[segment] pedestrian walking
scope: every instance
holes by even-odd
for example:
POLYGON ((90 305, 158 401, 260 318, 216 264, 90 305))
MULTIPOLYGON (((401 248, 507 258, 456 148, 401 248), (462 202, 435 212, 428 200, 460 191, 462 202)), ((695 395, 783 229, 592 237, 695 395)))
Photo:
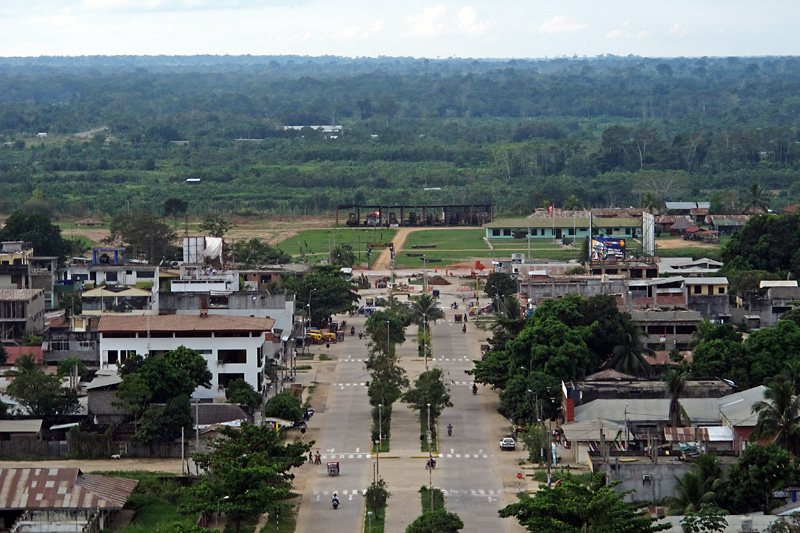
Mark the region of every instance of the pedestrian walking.
POLYGON ((309 451, 309 455, 308 460, 309 458, 309 463, 313 464, 314 462, 314 457, 313 452, 309 451))
POLYGON ((316 453, 315 460, 315 464, 319 465, 320 463, 321 465, 321 455, 318 450, 316 453))

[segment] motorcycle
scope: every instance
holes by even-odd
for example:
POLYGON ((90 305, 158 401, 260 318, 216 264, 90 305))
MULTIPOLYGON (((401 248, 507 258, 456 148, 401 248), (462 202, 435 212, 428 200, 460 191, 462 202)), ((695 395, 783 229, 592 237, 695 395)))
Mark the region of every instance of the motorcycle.
POLYGON ((465 333, 466 333, 467 329, 466 325, 465 324, 462 328, 462 332, 465 333))
POLYGON ((356 332, 354 327, 351 327, 350 334, 351 332, 351 336, 354 336, 356 332))
POLYGON ((433 470, 431 469, 435 469, 436 465, 436 460, 432 458, 431 458, 427 460, 426 465, 426 469, 433 470))
POLYGON ((451 424, 448 424, 447 428, 448 434, 448 436, 452 436, 452 430, 453 428, 451 424))
POLYGON ((339 505, 339 501, 337 497, 334 497, 332 500, 332 506, 335 511, 337 509, 339 505))
POLYGON ((473 395, 477 395, 477 390, 478 392, 477 385, 475 384, 473 384, 472 389, 473 395))

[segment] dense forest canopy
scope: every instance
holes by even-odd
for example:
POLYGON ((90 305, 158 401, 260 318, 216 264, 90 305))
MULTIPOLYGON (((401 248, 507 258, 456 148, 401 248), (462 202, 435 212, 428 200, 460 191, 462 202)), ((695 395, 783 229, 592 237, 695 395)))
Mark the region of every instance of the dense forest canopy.
POLYGON ((312 213, 350 202, 494 202, 499 212, 526 213, 547 201, 560 205, 572 194, 589 207, 640 205, 648 191, 663 200, 712 200, 712 211, 729 212, 741 208, 740 195, 756 181, 770 194, 773 208, 795 202, 800 192, 795 173, 799 157, 800 57, 651 59, 636 57, 567 58, 547 60, 501 60, 268 56, 93 56, 87 57, 0 58, 0 176, 4 191, 0 211, 9 212, 37 190, 62 214, 111 213, 144 208, 159 210, 165 197, 187 200, 191 215, 218 211, 312 213), (285 131, 283 125, 342 124, 343 132, 335 137, 311 130, 285 131), (76 138, 73 134, 108 127, 91 135, 76 138), (186 178, 200 178, 200 184, 187 185, 186 178))

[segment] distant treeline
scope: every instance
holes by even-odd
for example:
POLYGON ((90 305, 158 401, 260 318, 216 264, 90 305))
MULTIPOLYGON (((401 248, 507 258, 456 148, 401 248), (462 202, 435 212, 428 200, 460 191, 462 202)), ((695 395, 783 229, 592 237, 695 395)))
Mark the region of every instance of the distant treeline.
POLYGON ((661 200, 712 200, 715 210, 734 211, 741 207, 740 197, 755 182, 770 193, 773 208, 794 202, 800 194, 796 176, 799 157, 800 57, 652 59, 614 56, 544 60, 501 60, 260 56, 95 56, 91 57, 0 58, 0 182, 3 186, 0 211, 9 211, 32 196, 49 201, 57 212, 76 215, 148 208, 159 211, 167 197, 187 200, 192 214, 222 211, 309 213, 324 211, 340 203, 495 202, 498 212, 524 213, 547 202, 561 205, 570 195, 592 207, 640 205, 649 191, 661 200), (283 125, 341 124, 345 128, 336 137, 309 130, 284 132, 283 125), (105 126, 109 128, 85 140, 70 135, 105 126), (186 178, 200 178, 200 185, 187 185, 186 178))

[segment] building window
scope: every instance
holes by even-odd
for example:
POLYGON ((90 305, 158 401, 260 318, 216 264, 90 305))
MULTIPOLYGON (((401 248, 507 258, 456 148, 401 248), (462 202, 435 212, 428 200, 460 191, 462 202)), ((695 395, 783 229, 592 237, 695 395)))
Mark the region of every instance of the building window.
POLYGON ((501 231, 498 229, 493 229, 492 231, 492 235, 493 237, 497 237, 501 236, 501 231))
POLYGON ((243 349, 232 349, 228 350, 218 350, 217 355, 217 360, 222 362, 222 364, 241 364, 247 362, 247 351, 243 349))
POLYGON ((725 287, 719 287, 718 290, 718 294, 723 295, 725 294, 725 287))
POLYGON ((701 294, 702 292, 702 286, 700 285, 695 285, 694 288, 693 293, 696 294, 701 294))
POLYGON ((573 228, 569 228, 568 231, 568 235, 573 236, 575 235, 575 229, 573 228))
POLYGON ((54 351, 64 351, 69 350, 70 346, 69 341, 61 340, 56 341, 52 341, 50 344, 50 349, 54 351))
POLYGON ((106 272, 106 276, 105 277, 107 282, 114 282, 118 281, 118 273, 116 272, 106 272))
POLYGON ((512 234, 512 230, 510 229, 503 229, 503 236, 511 236, 512 234))

